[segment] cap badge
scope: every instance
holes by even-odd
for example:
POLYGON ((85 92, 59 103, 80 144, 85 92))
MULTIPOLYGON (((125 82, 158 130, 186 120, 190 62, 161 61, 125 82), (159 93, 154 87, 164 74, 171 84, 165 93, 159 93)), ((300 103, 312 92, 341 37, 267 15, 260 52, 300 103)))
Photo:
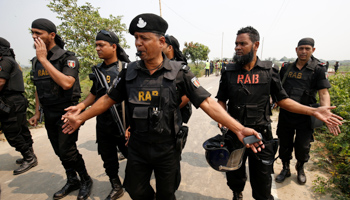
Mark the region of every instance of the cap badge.
POLYGON ((140 17, 138 22, 137 27, 142 28, 144 28, 147 24, 147 22, 146 22, 140 17))

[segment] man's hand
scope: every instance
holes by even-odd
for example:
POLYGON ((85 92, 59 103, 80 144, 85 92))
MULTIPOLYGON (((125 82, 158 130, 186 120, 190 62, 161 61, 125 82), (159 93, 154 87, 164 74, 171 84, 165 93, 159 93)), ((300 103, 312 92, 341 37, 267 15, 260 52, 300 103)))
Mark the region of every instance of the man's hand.
MULTIPOLYGON (((63 115, 65 116, 69 116, 73 115, 76 116, 80 114, 82 110, 82 109, 77 106, 71 106, 63 110, 68 111, 63 115)), ((69 119, 65 118, 62 116, 61 120, 65 120, 64 121, 65 124, 68 120, 69 119)))
MULTIPOLYGON (((317 108, 313 115, 320 120, 326 123, 327 125, 334 126, 342 125, 342 122, 343 118, 337 115, 332 113, 330 110, 336 108, 336 106, 322 106, 317 108)), ((340 129, 339 130, 340 132, 340 129)))
MULTIPOLYGON (((240 132, 236 133, 237 136, 239 140, 243 143, 243 138, 251 135, 255 135, 256 138, 262 139, 259 135, 255 130, 250 128, 244 127, 240 132)), ((252 149, 254 153, 260 152, 262 149, 260 148, 265 148, 265 147, 262 141, 257 142, 259 143, 247 144, 246 146, 247 148, 251 148, 252 149)))
POLYGON ((125 139, 126 141, 125 146, 128 146, 129 141, 130 137, 131 134, 129 130, 130 129, 130 125, 125 131, 125 139))
POLYGON ((38 124, 39 118, 40 120, 40 114, 41 116, 40 111, 39 113, 35 113, 35 115, 28 120, 29 124, 32 126, 37 126, 38 124))
POLYGON ((329 130, 334 136, 338 136, 339 133, 341 133, 340 129, 338 125, 334 125, 326 124, 329 130))
POLYGON ((74 131, 78 129, 83 122, 84 121, 79 118, 79 115, 68 115, 66 114, 62 116, 65 122, 63 126, 62 127, 62 132, 66 134, 70 134, 74 133, 74 131))
POLYGON ((45 44, 43 40, 39 37, 38 37, 34 39, 34 43, 36 51, 36 54, 37 58, 40 62, 46 59, 47 59, 47 49, 45 44))

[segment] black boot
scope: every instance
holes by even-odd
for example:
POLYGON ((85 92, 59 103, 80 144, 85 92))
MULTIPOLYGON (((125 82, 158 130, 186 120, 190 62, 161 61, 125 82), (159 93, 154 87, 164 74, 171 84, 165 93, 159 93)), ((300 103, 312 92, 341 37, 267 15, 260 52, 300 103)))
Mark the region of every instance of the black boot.
MULTIPOLYGON (((25 159, 21 158, 16 160, 16 164, 22 164, 24 160, 25 159)), ((29 150, 34 154, 35 158, 36 156, 34 153, 33 147, 29 147, 29 150)))
POLYGON ((112 186, 112 189, 110 193, 105 200, 115 200, 123 196, 124 192, 124 191, 122 187, 121 182, 119 178, 119 177, 111 179, 110 180, 112 186))
POLYGON ((299 162, 298 160, 296 166, 297 174, 297 178, 298 182, 300 185, 304 185, 306 182, 306 176, 304 172, 304 162, 299 162))
POLYGON ((63 187, 63 188, 54 194, 53 199, 57 200, 58 199, 64 198, 66 196, 71 192, 80 188, 80 182, 75 171, 74 170, 70 170, 66 172, 67 176, 67 182, 63 187))
POLYGON ((233 192, 233 200, 243 200, 243 196, 242 192, 233 192))
POLYGON ((38 164, 36 156, 29 150, 26 151, 22 153, 21 151, 21 153, 23 156, 23 162, 18 169, 14 170, 13 173, 15 175, 21 174, 27 171, 33 167, 34 167, 38 164))
POLYGON ((79 172, 79 175, 81 179, 81 187, 78 195, 77 200, 84 200, 88 198, 90 196, 93 183, 92 179, 91 178, 87 173, 85 170, 83 173, 79 172))
POLYGON ((291 163, 288 161, 287 162, 283 162, 283 168, 278 176, 276 177, 275 181, 279 183, 282 183, 285 179, 286 177, 290 177, 291 175, 290 168, 289 164, 291 163))

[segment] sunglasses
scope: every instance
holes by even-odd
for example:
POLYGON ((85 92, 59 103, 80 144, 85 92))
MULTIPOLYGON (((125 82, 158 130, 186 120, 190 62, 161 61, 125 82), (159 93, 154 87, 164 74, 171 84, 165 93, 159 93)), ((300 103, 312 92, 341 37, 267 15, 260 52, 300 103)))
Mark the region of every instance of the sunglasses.
POLYGON ((100 30, 98 34, 101 33, 107 36, 108 36, 113 39, 113 38, 110 33, 110 32, 105 30, 101 30, 101 32, 100 30))

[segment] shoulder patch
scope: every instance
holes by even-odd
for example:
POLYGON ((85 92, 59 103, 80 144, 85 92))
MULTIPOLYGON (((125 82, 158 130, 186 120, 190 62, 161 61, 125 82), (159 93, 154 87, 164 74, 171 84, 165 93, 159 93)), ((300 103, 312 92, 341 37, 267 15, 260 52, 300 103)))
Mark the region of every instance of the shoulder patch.
POLYGON ((2 66, 0 66, 0 71, 2 71, 2 66))
POLYGON ((71 68, 75 68, 76 66, 76 64, 74 60, 67 60, 67 65, 71 68))
POLYGON ((198 79, 196 78, 198 77, 193 77, 191 80, 192 84, 197 88, 199 88, 201 86, 198 79))

